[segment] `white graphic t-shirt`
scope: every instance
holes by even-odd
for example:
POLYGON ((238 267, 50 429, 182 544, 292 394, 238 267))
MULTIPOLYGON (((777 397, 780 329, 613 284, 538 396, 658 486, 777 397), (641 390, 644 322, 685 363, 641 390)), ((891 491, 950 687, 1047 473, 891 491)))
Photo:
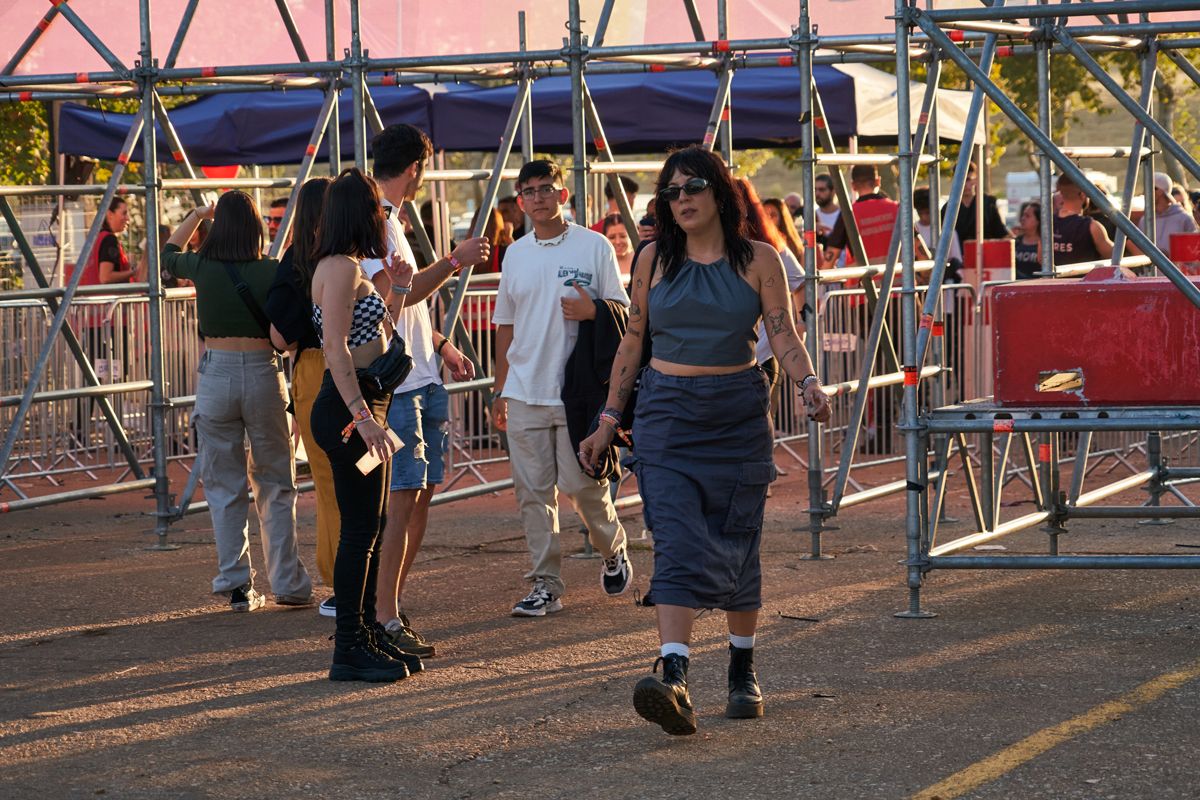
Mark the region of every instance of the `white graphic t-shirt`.
POLYGON ((526 235, 509 246, 504 257, 492 322, 496 325, 513 325, 513 340, 508 352, 509 371, 501 396, 534 405, 560 406, 565 366, 577 340, 579 323, 564 319, 560 299, 577 296, 574 286, 579 285, 592 299, 613 300, 628 306, 629 300, 621 280, 615 253, 609 241, 603 235, 571 223, 558 245, 538 244, 535 235, 526 235))

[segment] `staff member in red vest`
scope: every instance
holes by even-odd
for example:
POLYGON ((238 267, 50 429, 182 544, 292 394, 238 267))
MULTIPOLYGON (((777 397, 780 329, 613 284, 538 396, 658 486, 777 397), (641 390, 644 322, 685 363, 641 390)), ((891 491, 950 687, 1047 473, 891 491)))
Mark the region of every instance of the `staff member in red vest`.
POLYGON ((132 267, 117 237, 125 230, 129 219, 129 213, 126 201, 119 197, 114 197, 105 213, 105 217, 100 234, 80 281, 80 285, 91 285, 125 283, 135 274, 136 268, 132 267))
MULTIPOLYGON (((851 187, 857 197, 850 210, 853 214, 868 258, 873 264, 885 262, 896 217, 900 206, 880 190, 880 177, 874 165, 855 165, 851 171, 851 187)), ((844 212, 838 219, 826 240, 826 246, 823 254, 826 268, 832 267, 848 244, 844 212)))

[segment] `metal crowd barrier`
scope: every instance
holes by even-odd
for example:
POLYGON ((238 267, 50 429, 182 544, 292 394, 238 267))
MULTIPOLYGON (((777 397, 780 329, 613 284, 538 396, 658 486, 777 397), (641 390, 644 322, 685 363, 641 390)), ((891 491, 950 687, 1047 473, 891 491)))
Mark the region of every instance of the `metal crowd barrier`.
MULTIPOLYGON (((81 372, 62 341, 58 342, 0 492, 10 487, 22 500, 26 494, 12 481, 41 481, 59 487, 63 476, 76 472, 99 484, 104 470, 122 470, 112 486, 128 486, 129 470, 89 390, 82 390, 81 372)), ((461 318, 480 363, 476 381, 451 385, 451 430, 447 480, 435 500, 438 504, 510 488, 503 437, 491 427, 489 405, 494 368, 494 331, 490 322, 496 282, 480 275, 466 290, 461 318)), ((148 305, 144 296, 90 297, 74 300, 70 321, 88 351, 142 464, 153 463, 148 407, 149 366, 148 305)), ((827 289, 819 300, 821 375, 831 392, 832 420, 822 428, 825 485, 833 484, 845 443, 863 358, 863 333, 868 329, 872 305, 861 287, 827 289)), ((989 288, 957 284, 943 287, 945 315, 945 371, 931 373, 921 384, 923 408, 936 406, 935 387, 939 383, 943 405, 991 393, 991 313, 989 288)), ((900 381, 887 378, 898 370, 885 346, 877 359, 862 433, 841 504, 849 506, 899 491, 889 471, 863 473, 905 460, 900 424, 900 381)), ((169 459, 189 464, 196 451, 190 423, 200 351, 193 289, 168 290, 164 319, 164 372, 172 408, 168 421, 169 459)), ((0 428, 10 421, 50 315, 42 300, 0 300, 0 428)), ((1145 438, 1134 433, 1097 431, 1090 440, 1084 476, 1123 468, 1136 472, 1144 460, 1145 438)), ((782 469, 792 458, 800 469, 808 469, 802 444, 808 437, 807 421, 793 391, 782 391, 772 414, 782 469)), ((1200 450, 1195 435, 1180 432, 1163 434, 1163 453, 1170 463, 1200 465, 1200 450)), ((1027 466, 1014 459, 1004 479, 1030 482, 1027 466)), ((900 330, 900 304, 893 299, 888 312, 889 331, 900 330)), ((1074 440, 1066 439, 1062 457, 1075 458, 1074 440)))

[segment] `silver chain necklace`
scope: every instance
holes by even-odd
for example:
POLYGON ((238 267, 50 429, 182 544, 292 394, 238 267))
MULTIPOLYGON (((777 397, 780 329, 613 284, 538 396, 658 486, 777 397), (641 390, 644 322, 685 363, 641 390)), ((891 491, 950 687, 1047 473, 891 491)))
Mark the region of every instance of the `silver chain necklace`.
POLYGON ((537 238, 536 233, 534 235, 534 241, 538 246, 547 247, 553 247, 562 243, 570 232, 572 226, 568 223, 563 232, 557 236, 545 240, 537 238))

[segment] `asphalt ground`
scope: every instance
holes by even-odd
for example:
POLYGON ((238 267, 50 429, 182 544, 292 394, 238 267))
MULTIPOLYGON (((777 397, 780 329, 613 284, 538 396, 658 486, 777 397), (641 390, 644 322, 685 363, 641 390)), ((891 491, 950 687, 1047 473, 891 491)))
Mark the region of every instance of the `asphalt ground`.
MULTIPOLYGON (((171 531, 179 551, 150 552, 145 499, 128 495, 0 516, 0 564, 5 600, 0 632, 0 798, 720 798, 1200 798, 1200 589, 1195 571, 950 571, 930 574, 922 599, 938 618, 908 621, 891 616, 906 605, 902 497, 848 509, 825 539, 833 561, 805 561, 804 476, 796 469, 774 486, 763 545, 765 600, 756 656, 767 712, 760 720, 724 720, 726 636, 720 614, 704 614, 697 623, 689 681, 701 728, 696 736, 671 738, 633 713, 630 691, 658 654, 652 611, 602 594, 596 560, 567 559, 565 611, 542 619, 513 619, 507 612, 524 593, 527 557, 511 492, 437 508, 405 602, 415 625, 439 647, 425 673, 389 686, 328 682, 332 622, 310 609, 267 608, 237 615, 208 593, 214 554, 206 515, 191 516, 171 531)), ((1063 552, 1196 552, 1200 523, 1188 520, 1160 527, 1121 521, 1076 522, 1061 542, 1063 552)), ((1002 540, 1009 552, 1045 552, 1045 534, 1035 530, 1002 540)), ((300 500, 303 555, 313 567, 313 498, 300 500)), ((646 544, 634 544, 635 585, 644 592, 653 561, 646 544)), ((578 550, 577 520, 566 512, 566 549, 578 550)), ((623 516, 632 534, 642 528, 636 510, 623 516)), ((951 511, 969 517, 962 496, 955 494, 951 511)))

